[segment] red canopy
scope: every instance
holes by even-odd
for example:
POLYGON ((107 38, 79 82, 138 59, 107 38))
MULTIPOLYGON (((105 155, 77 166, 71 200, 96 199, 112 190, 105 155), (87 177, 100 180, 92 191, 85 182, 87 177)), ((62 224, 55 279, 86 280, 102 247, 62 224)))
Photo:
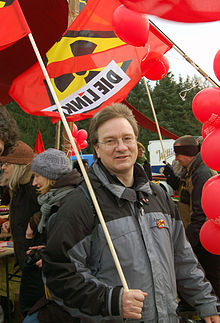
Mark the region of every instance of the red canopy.
MULTIPOLYGON (((46 53, 59 38, 66 29, 68 24, 68 5, 66 0, 20 0, 19 2, 30 28, 39 50, 42 56, 46 53)), ((0 52, 0 104, 5 104, 13 100, 8 94, 9 89, 13 79, 35 63, 37 59, 29 40, 28 36, 21 39, 13 45, 1 51, 0 52)))
MULTIPOLYGON (((132 111, 138 123, 138 125, 153 132, 158 133, 156 125, 157 124, 148 118, 143 114, 137 110, 130 104, 126 101, 123 101, 132 111)), ((159 128, 160 128, 161 135, 165 136, 164 137, 176 140, 179 137, 174 134, 170 132, 164 128, 160 126, 159 128)))

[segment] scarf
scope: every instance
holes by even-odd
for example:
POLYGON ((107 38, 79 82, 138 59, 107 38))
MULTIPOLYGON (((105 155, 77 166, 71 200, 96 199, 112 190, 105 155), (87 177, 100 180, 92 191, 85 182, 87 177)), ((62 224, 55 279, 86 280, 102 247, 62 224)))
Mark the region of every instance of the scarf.
POLYGON ((38 197, 38 201, 39 205, 41 205, 40 211, 41 213, 41 217, 40 221, 38 225, 38 229, 39 233, 42 233, 44 228, 45 228, 47 221, 51 211, 52 207, 56 204, 64 197, 75 188, 71 186, 65 186, 67 187, 63 187, 55 189, 50 189, 50 191, 44 194, 39 195, 38 197))

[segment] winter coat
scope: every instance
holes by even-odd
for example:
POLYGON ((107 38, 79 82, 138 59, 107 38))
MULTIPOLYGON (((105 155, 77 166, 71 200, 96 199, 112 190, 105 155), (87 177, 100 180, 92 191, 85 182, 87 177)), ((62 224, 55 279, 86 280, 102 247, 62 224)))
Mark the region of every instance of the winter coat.
POLYGON ((27 242, 25 236, 28 223, 30 219, 35 213, 39 211, 39 206, 37 200, 37 194, 35 189, 32 185, 31 174, 33 173, 29 172, 27 173, 22 178, 18 187, 15 191, 10 190, 10 205, 9 209, 10 229, 13 237, 15 254, 18 263, 21 268, 23 267, 24 261, 28 247, 27 242))
MULTIPOLYGON (((88 173, 126 279, 129 289, 141 289, 149 294, 145 299, 141 320, 129 320, 129 322, 173 323, 179 321, 176 314, 177 300, 176 280, 182 293, 198 310, 202 316, 208 316, 216 313, 216 298, 210 295, 211 289, 210 283, 204 281, 204 274, 197 266, 197 262, 190 245, 185 236, 184 228, 180 219, 175 205, 159 185, 147 181, 143 168, 135 163, 134 176, 135 183, 132 188, 124 187, 115 175, 111 176, 100 162, 96 161, 90 169, 88 173)), ((101 226, 89 199, 79 186, 74 192, 66 197, 56 214, 52 216, 48 224, 47 237, 47 245, 42 254, 43 262, 43 271, 46 283, 54 300, 75 317, 87 316, 95 322, 111 319, 115 322, 123 322, 121 310, 121 295, 123 291, 120 279, 118 274, 101 226)))
MULTIPOLYGON (((36 231, 34 237, 31 243, 32 246, 41 245, 46 243, 45 226, 50 217, 53 212, 57 211, 60 202, 60 198, 73 191, 79 182, 80 178, 80 174, 74 168, 71 172, 59 178, 54 185, 52 189, 48 193, 38 196, 38 201, 41 201, 41 212, 43 209, 44 223, 42 227, 44 229, 39 232, 36 228, 36 231)), ((30 262, 30 258, 26 257, 26 262, 24 266, 21 280, 20 297, 20 306, 22 313, 26 314, 32 307, 36 302, 44 296, 44 285, 42 280, 42 276, 41 269, 35 265, 35 263, 30 262)), ((42 211, 41 213, 41 219, 42 217, 42 211)))
MULTIPOLYGON (((217 296, 220 297, 220 255, 214 255, 205 250, 201 244, 199 239, 199 235, 202 225, 206 222, 207 218, 202 208, 201 203, 202 190, 203 186, 208 179, 213 176, 213 171, 205 165, 199 152, 187 168, 184 168, 179 181, 178 188, 179 201, 178 205, 179 213, 184 225, 187 237, 205 272, 207 278, 212 284, 217 296)), ((171 185, 174 183, 178 183, 177 178, 168 177, 167 183, 171 185)))

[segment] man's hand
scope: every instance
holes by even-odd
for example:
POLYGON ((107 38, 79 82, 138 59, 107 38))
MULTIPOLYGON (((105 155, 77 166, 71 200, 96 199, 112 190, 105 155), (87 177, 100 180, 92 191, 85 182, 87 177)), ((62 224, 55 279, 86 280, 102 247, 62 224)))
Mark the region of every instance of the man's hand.
POLYGON ((144 300, 147 295, 148 294, 140 290, 130 290, 128 291, 123 291, 122 298, 122 310, 123 318, 141 319, 141 314, 144 300))
POLYGON ((218 315, 212 315, 214 316, 206 317, 204 318, 205 322, 208 323, 220 323, 220 316, 218 315))
POLYGON ((175 175, 174 172, 173 167, 168 163, 167 163, 164 168, 163 173, 166 177, 175 175))

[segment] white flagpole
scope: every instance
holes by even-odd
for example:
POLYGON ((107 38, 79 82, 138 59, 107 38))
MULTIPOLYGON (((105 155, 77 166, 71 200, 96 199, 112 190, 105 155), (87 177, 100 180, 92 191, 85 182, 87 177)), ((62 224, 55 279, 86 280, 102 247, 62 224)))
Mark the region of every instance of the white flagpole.
POLYGON ((36 44, 34 39, 31 33, 29 33, 28 36, 32 45, 44 75, 56 105, 60 115, 62 121, 72 146, 78 162, 86 183, 92 200, 98 216, 104 232, 107 241, 117 270, 123 286, 126 291, 129 291, 128 286, 126 281, 119 261, 113 244, 110 236, 100 208, 88 176, 81 159, 75 143, 69 127, 59 101, 56 94, 44 64, 36 44))

